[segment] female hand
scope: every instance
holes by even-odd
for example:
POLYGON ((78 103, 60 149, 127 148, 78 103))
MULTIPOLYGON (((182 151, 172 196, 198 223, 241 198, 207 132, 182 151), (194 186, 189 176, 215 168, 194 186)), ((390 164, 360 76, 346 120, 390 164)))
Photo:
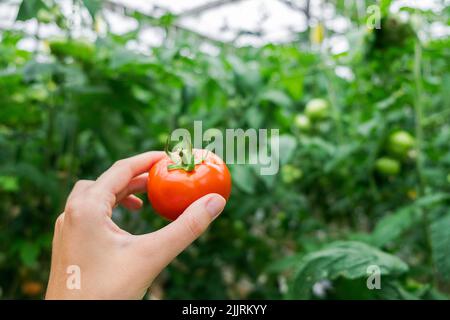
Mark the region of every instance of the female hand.
POLYGON ((50 276, 46 295, 46 299, 141 299, 157 275, 182 251, 205 231, 210 223, 221 213, 225 205, 225 199, 218 194, 209 194, 194 202, 179 218, 157 231, 142 235, 133 235, 119 228, 111 218, 113 208, 119 204, 131 209, 139 209, 143 202, 133 194, 146 191, 147 173, 151 166, 165 155, 161 152, 149 152, 118 161, 95 181, 82 180, 77 182, 69 196, 64 211, 57 219, 54 233, 50 276))

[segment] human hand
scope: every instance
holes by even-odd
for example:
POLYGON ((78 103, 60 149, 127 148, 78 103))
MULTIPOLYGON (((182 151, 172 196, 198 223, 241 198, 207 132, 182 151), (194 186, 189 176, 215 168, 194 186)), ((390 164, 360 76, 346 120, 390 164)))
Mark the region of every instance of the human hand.
POLYGON ((133 157, 118 161, 95 181, 82 180, 77 183, 68 197, 64 212, 57 219, 54 233, 50 276, 46 295, 46 299, 141 299, 157 275, 182 251, 205 231, 209 225, 222 211, 226 203, 224 198, 216 194, 210 194, 201 198, 188 207, 182 215, 177 219, 161 229, 151 233, 142 235, 133 235, 119 228, 111 219, 113 208, 119 204, 131 209, 139 209, 143 202, 133 193, 146 192, 147 173, 152 165, 164 156, 164 152, 148 152, 133 157), (72 288, 67 285, 70 265, 79 270, 80 288, 72 288))

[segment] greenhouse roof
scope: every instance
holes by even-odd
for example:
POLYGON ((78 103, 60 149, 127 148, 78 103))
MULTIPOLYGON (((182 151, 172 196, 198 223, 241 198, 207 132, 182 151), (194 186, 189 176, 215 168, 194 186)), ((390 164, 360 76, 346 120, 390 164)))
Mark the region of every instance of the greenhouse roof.
MULTIPOLYGON (((325 23, 326 27, 336 33, 329 40, 335 52, 345 51, 348 46, 343 37, 338 35, 350 30, 351 24, 349 19, 336 13, 335 6, 326 1, 297 0, 193 0, 189 1, 177 0, 166 1, 162 0, 139 1, 133 0, 109 0, 104 2, 102 14, 111 31, 119 34, 135 29, 139 23, 131 16, 136 13, 142 14, 154 18, 159 18, 168 13, 176 17, 176 27, 196 34, 212 42, 231 43, 238 46, 247 45, 262 45, 266 43, 281 43, 295 40, 297 34, 306 30, 307 26, 321 21, 325 23)), ((20 29, 33 33, 36 28, 36 21, 31 21, 15 23, 19 1, 3 1, 0 5, 0 29, 7 29, 13 26, 20 29)), ((441 10, 450 3, 448 0, 396 0, 391 8, 394 12, 399 10, 402 6, 415 6, 421 9, 441 10)), ((138 38, 141 45, 147 46, 158 45, 164 39, 164 33, 156 28, 147 28, 142 30, 138 38)), ((356 10, 363 17, 366 13, 366 0, 349 0, 343 5, 356 10)), ((444 36, 450 34, 449 27, 444 24, 433 26, 433 35, 438 36, 444 36)), ((49 25, 41 28, 42 37, 58 35, 59 31, 57 27, 49 25)), ((74 24, 74 35, 88 36, 89 32, 83 29, 81 25, 74 24)), ((66 8, 68 16, 71 12, 70 0, 63 0, 59 3, 66 8)), ((34 39, 30 39, 30 43, 23 46, 33 46, 34 39)))

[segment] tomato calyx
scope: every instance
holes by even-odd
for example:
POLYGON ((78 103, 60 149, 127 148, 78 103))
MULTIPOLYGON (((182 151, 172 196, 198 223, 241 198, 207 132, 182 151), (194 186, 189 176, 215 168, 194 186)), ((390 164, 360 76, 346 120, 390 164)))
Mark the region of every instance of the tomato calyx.
POLYGON ((203 163, 207 156, 207 154, 198 159, 195 158, 195 154, 193 151, 192 145, 190 141, 184 143, 184 140, 176 145, 171 152, 168 150, 169 140, 168 138, 165 149, 166 153, 173 163, 167 166, 168 171, 175 170, 183 170, 187 172, 191 172, 195 170, 195 166, 199 164, 203 163))

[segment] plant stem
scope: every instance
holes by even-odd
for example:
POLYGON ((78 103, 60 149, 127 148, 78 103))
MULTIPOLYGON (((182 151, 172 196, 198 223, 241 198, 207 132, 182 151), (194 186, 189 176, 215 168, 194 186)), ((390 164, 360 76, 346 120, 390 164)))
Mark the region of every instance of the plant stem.
MULTIPOLYGON (((338 143, 341 144, 343 141, 343 129, 342 127, 340 111, 338 107, 338 101, 335 88, 333 83, 334 71, 333 67, 331 66, 328 68, 325 64, 325 70, 327 81, 327 86, 329 97, 331 104, 331 108, 332 116, 336 126, 338 143)), ((331 56, 326 55, 325 59, 331 58, 331 56)))
MULTIPOLYGON (((423 138, 423 103, 424 105, 423 96, 422 71, 422 47, 419 39, 415 40, 414 57, 414 75, 415 89, 414 106, 415 116, 416 156, 417 156, 416 163, 416 169, 419 182, 417 189, 417 195, 419 198, 424 195, 425 189, 425 184, 426 184, 423 172, 424 168, 424 162, 422 150, 423 138)), ((437 279, 432 254, 432 245, 430 231, 429 229, 430 223, 428 212, 426 209, 420 208, 418 210, 422 211, 424 232, 429 253, 429 262, 433 270, 432 275, 433 280, 436 286, 437 284, 437 279)))
POLYGON ((416 166, 419 182, 419 188, 418 190, 420 195, 424 195, 423 194, 425 187, 425 182, 423 174, 423 166, 424 168, 423 159, 422 149, 423 137, 423 130, 422 126, 423 122, 423 91, 421 69, 422 54, 422 50, 419 39, 415 44, 414 72, 415 90, 414 108, 415 110, 415 124, 416 146, 417 157, 416 166))

